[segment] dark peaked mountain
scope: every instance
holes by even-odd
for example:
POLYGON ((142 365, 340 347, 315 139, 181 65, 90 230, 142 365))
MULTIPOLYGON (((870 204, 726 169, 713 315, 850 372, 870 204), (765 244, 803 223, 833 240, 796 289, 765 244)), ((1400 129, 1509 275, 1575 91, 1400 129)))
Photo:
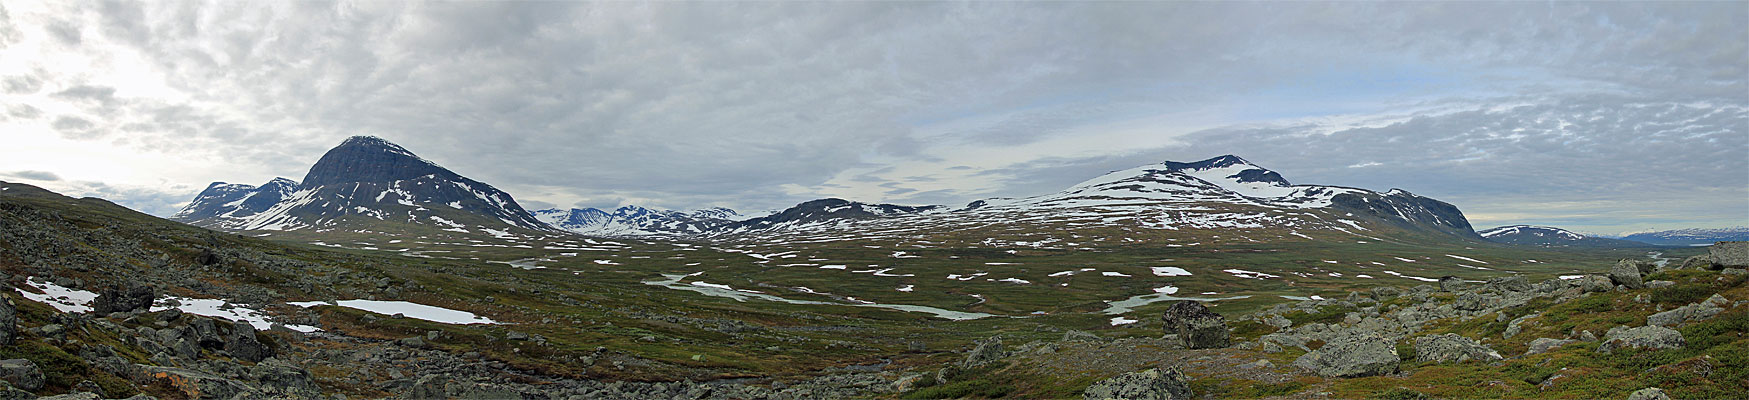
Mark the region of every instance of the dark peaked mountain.
POLYGON ((1543 226, 1519 225, 1512 225, 1493 228, 1478 232, 1478 234, 1490 241, 1509 244, 1555 247, 1594 247, 1617 248, 1650 247, 1650 243, 1595 237, 1590 237, 1559 228, 1543 226))
POLYGON ((389 226, 430 226, 453 232, 500 232, 509 228, 548 230, 552 229, 517 204, 511 196, 487 184, 469 179, 419 157, 402 147, 376 137, 354 136, 328 151, 307 173, 302 183, 279 178, 259 187, 218 182, 211 185, 171 219, 199 226, 228 230, 287 230, 384 229, 389 226))

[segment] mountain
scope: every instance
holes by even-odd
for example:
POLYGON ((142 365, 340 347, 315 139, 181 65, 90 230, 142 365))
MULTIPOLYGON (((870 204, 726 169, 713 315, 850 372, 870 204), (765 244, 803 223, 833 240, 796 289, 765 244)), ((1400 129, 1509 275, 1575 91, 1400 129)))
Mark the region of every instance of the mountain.
POLYGON ((1168 230, 1284 230, 1281 236, 1326 232, 1369 237, 1383 231, 1480 241, 1458 207, 1396 188, 1384 193, 1349 187, 1292 184, 1280 174, 1230 154, 1195 162, 1164 162, 1108 173, 1055 193, 1025 198, 998 198, 975 201, 964 207, 874 205, 833 198, 807 202, 768 217, 747 220, 718 229, 716 234, 764 237, 791 235, 818 239, 864 237, 871 231, 890 237, 1001 227, 1001 232, 1036 233, 1073 229, 1104 228, 1168 230))
POLYGON ((688 212, 669 210, 655 210, 633 205, 621 207, 610 212, 592 208, 562 210, 558 209, 537 210, 532 213, 539 219, 557 228, 576 233, 595 236, 620 236, 633 237, 662 236, 679 237, 699 235, 717 227, 735 222, 741 215, 731 209, 718 207, 688 212))
POLYGON ((1509 244, 1560 247, 1597 247, 1618 248, 1649 247, 1653 245, 1641 242, 1597 237, 1591 237, 1554 227, 1522 225, 1511 225, 1493 228, 1478 232, 1483 238, 1493 242, 1509 244))
POLYGON ((1709 245, 1719 241, 1742 241, 1749 240, 1749 227, 1733 227, 1712 229, 1696 228, 1634 233, 1623 236, 1621 239, 1661 245, 1691 246, 1702 245, 1709 245))
POLYGON ((170 219, 199 226, 232 231, 255 230, 401 230, 418 227, 429 227, 444 231, 494 233, 510 229, 548 231, 553 229, 517 204, 512 196, 487 184, 464 177, 416 155, 402 147, 377 137, 357 136, 347 139, 321 157, 300 183, 281 177, 259 187, 221 182, 213 183, 170 219))

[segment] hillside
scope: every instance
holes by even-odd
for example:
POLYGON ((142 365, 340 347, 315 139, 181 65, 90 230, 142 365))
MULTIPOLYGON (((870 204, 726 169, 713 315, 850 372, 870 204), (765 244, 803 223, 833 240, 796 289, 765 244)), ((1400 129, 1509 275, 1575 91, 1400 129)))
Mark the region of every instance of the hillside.
POLYGON ((1657 247, 1652 244, 1634 241, 1587 236, 1558 228, 1552 227, 1521 225, 1509 225, 1478 231, 1479 235, 1490 241, 1507 244, 1556 247, 1593 247, 1616 248, 1657 247))

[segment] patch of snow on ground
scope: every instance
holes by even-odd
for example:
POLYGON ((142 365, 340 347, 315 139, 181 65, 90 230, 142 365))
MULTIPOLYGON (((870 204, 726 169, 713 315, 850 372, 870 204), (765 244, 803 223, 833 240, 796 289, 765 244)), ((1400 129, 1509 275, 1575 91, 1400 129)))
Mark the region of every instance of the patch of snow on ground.
POLYGON ((1564 280, 1568 280, 1579 279, 1584 277, 1584 275, 1561 275, 1563 276, 1558 276, 1558 278, 1564 280))
POLYGON ((845 270, 847 269, 847 265, 825 265, 818 267, 821 269, 830 269, 845 270))
POLYGON ((44 292, 40 294, 18 290, 21 295, 30 300, 47 304, 61 312, 70 313, 85 313, 93 311, 89 304, 97 297, 97 293, 63 287, 47 281, 37 282, 34 277, 26 280, 26 284, 44 292))
POLYGON ((1375 278, 1369 275, 1361 274, 1359 275, 1354 276, 1358 278, 1374 279, 1375 278))
POLYGON ((1490 264, 1490 263, 1483 261, 1461 256, 1456 255, 1446 254, 1445 256, 1461 260, 1479 263, 1484 264, 1490 264))
POLYGON ((1139 322, 1138 320, 1130 319, 1120 316, 1111 318, 1110 324, 1113 326, 1129 324, 1139 322))
MULTIPOLYGON (((237 306, 221 299, 198 299, 174 297, 160 299, 148 310, 154 312, 164 311, 173 308, 167 305, 172 299, 179 304, 176 308, 186 313, 211 317, 215 317, 238 322, 247 322, 257 330, 268 330, 272 324, 264 313, 258 310, 237 306)), ((287 324, 286 327, 300 332, 313 332, 321 330, 312 326, 287 324)))
POLYGON ((1175 267, 1150 267, 1154 275, 1163 277, 1178 276, 1191 276, 1192 274, 1183 268, 1175 267))
POLYGON ((496 321, 468 312, 402 301, 352 300, 344 300, 332 303, 316 301, 287 303, 292 306, 309 307, 323 305, 334 305, 387 315, 401 314, 406 317, 447 324, 500 324, 496 321))
POLYGON ((1385 273, 1399 277, 1404 278, 1420 281, 1431 282, 1437 282, 1439 279, 1420 277, 1416 276, 1406 275, 1393 271, 1386 270, 1385 273))
POLYGON ((896 289, 897 291, 904 292, 913 292, 915 287, 914 285, 906 285, 904 286, 896 289))
POLYGON ((1178 292, 1179 288, 1172 286, 1165 286, 1153 289, 1155 293, 1170 294, 1174 294, 1178 292))
POLYGON ((610 260, 593 260, 594 263, 602 265, 621 265, 621 264, 614 262, 610 260))
POLYGON ((1409 262, 1412 263, 1417 262, 1416 260, 1399 257, 1392 257, 1394 258, 1401 261, 1405 262, 1409 262))
POLYGON ((1119 277, 1133 277, 1130 275, 1117 272, 1112 272, 1106 271, 1108 272, 1102 272, 1102 276, 1119 277))
POLYGON ((1016 278, 1004 278, 998 281, 1001 282, 1008 282, 1018 284, 1029 284, 1032 282, 1016 278))
POLYGON ((1241 278, 1256 279, 1278 278, 1281 276, 1269 274, 1238 269, 1227 269, 1222 271, 1241 278))

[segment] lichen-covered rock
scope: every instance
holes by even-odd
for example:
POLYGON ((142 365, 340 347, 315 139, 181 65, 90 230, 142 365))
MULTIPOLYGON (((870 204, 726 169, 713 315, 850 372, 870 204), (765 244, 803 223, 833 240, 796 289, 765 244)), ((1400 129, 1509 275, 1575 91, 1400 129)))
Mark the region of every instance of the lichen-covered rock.
POLYGON ((1619 326, 1609 330, 1606 334, 1601 345, 1596 350, 1600 352, 1607 353, 1623 348, 1662 349, 1673 349, 1685 347, 1686 342, 1681 333, 1675 330, 1658 326, 1646 326, 1630 328, 1623 326, 1619 326))
POLYGON ((1469 311, 1479 311, 1487 308, 1489 303, 1489 298, 1479 294, 1471 292, 1472 293, 1464 293, 1457 298, 1453 303, 1453 307, 1458 310, 1469 311))
POLYGON ((1645 388, 1631 393, 1627 398, 1627 400, 1672 400, 1661 388, 1645 388))
POLYGON ((1538 354, 1547 352, 1568 344, 1576 342, 1576 340, 1566 339, 1538 338, 1529 343, 1526 355, 1538 354))
POLYGON ((32 361, 25 359, 9 359, 0 361, 0 377, 15 387, 29 391, 40 390, 46 383, 45 377, 41 369, 32 361))
POLYGON ((13 344, 17 336, 17 312, 14 304, 8 295, 0 294, 0 346, 8 346, 13 344))
POLYGON ((1744 268, 1749 267, 1749 241, 1725 241, 1716 243, 1709 247, 1709 255, 1713 269, 1730 268, 1744 268))
POLYGON ((1325 377, 1342 377, 1346 378, 1372 376, 1394 373, 1398 370, 1400 360, 1392 341, 1375 335, 1358 335, 1335 339, 1318 349, 1301 356, 1293 362, 1294 366, 1325 377))
POLYGON ((999 360, 1008 356, 1008 352, 1005 350, 1001 339, 997 337, 992 338, 979 342, 977 346, 969 353, 967 357, 961 364, 966 367, 978 366, 999 360))
POLYGON ((1623 286, 1629 289, 1639 289, 1644 287, 1642 279, 1642 273, 1638 261, 1634 260, 1625 259, 1620 261, 1612 267, 1609 273, 1609 277, 1614 284, 1623 286))
POLYGON ((1178 335, 1188 349, 1197 349, 1222 348, 1230 345, 1230 332, 1222 316, 1210 311, 1198 301, 1179 301, 1169 306, 1162 314, 1163 325, 1166 333, 1178 335))
POLYGON ((1500 360, 1504 358, 1496 351, 1468 338, 1455 334, 1449 334, 1417 337, 1414 346, 1418 360, 1425 362, 1447 363, 1474 360, 1487 362, 1500 360))
POLYGON ((1664 326, 1674 326, 1685 322, 1709 319, 1723 311, 1723 307, 1729 304, 1728 300, 1715 293, 1706 300, 1650 315, 1647 319, 1649 325, 1664 326))
POLYGON ((1587 275, 1578 279, 1582 291, 1587 292, 1607 292, 1613 290, 1614 287, 1609 277, 1598 275, 1587 275))
POLYGON ((1678 269, 1689 270, 1699 270, 1710 269, 1712 262, 1711 255, 1703 254, 1686 258, 1682 263, 1678 269))
POLYGON ((320 395, 320 389, 315 385, 309 372, 276 358, 269 358, 251 368, 251 375, 259 384, 262 390, 272 395, 284 398, 313 398, 320 395))
POLYGON ((191 399, 230 399, 242 396, 261 396, 261 392, 248 384, 235 380, 204 372, 177 368, 140 365, 142 383, 166 385, 191 399))
POLYGON ((1153 369, 1125 374, 1098 382, 1088 387, 1084 392, 1084 399, 1091 400, 1179 400, 1192 398, 1193 393, 1189 385, 1189 378, 1175 367, 1164 369, 1153 369))
POLYGON ((1468 285, 1462 279, 1455 276, 1446 276, 1439 278, 1439 291, 1452 292, 1462 291, 1468 285))

